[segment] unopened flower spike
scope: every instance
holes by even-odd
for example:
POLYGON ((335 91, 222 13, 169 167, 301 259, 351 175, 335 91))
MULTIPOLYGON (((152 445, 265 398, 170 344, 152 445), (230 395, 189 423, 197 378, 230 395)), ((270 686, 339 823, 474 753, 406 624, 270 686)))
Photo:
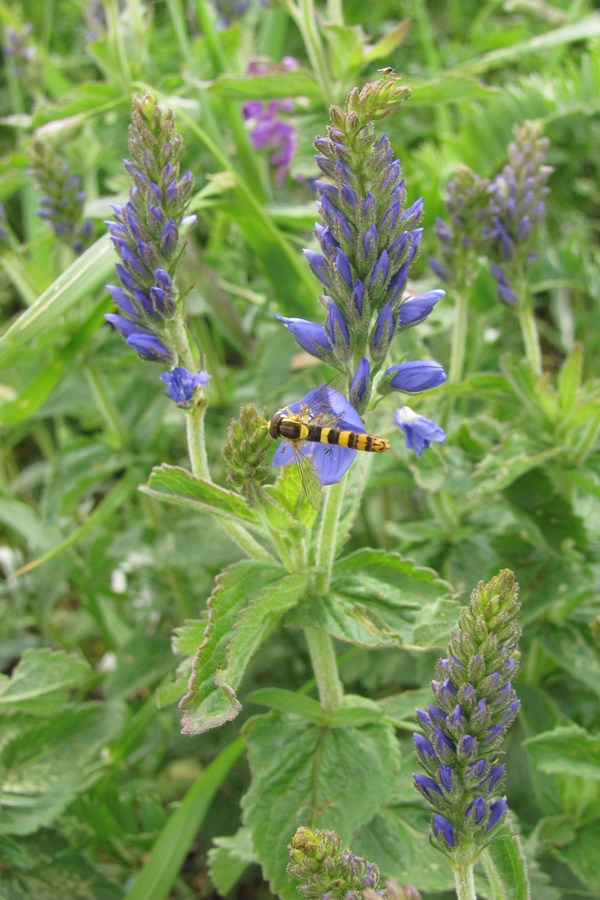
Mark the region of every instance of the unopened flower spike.
MULTIPOLYGON (((410 298, 405 295, 410 268, 419 250, 422 234, 423 199, 419 199, 408 205, 400 164, 386 135, 377 135, 374 123, 393 112, 409 95, 411 91, 389 72, 379 80, 355 89, 347 96, 345 108, 331 106, 327 137, 315 138, 316 160, 323 177, 316 183, 320 220, 314 230, 321 250, 305 250, 306 259, 324 291, 320 298, 327 312, 323 323, 280 317, 302 348, 342 373, 347 391, 359 415, 367 411, 376 378, 386 365, 395 335, 424 321, 445 293, 438 289, 410 298)), ((427 360, 401 363, 388 367, 381 383, 384 392, 391 390, 418 392, 440 385, 446 376, 440 364, 427 360)))
POLYGON ((438 240, 439 254, 437 258, 428 260, 434 272, 447 283, 462 289, 473 277, 477 257, 483 254, 487 248, 484 233, 489 214, 489 180, 481 177, 466 165, 460 165, 447 187, 446 209, 448 214, 447 221, 439 217, 436 221, 436 233, 438 240))
POLYGON ((264 496, 262 485, 269 475, 269 467, 264 461, 272 440, 265 425, 266 409, 261 416, 251 404, 241 408, 238 420, 232 420, 228 432, 228 440, 222 451, 226 464, 227 478, 247 500, 250 505, 254 505, 262 500, 264 496))
POLYGON ((288 846, 288 850, 291 861, 287 868, 288 873, 300 883, 297 888, 300 895, 305 898, 328 898, 328 900, 362 900, 364 890, 374 890, 378 897, 388 897, 382 886, 379 870, 376 866, 348 849, 340 849, 341 845, 340 839, 334 831, 299 827, 288 846))
POLYGON ((491 259, 491 270, 497 284, 499 297, 505 304, 514 305, 524 301, 519 295, 520 283, 528 266, 537 255, 534 251, 536 231, 545 213, 544 197, 548 192, 547 181, 553 169, 545 163, 545 154, 549 144, 548 138, 542 136, 540 126, 527 120, 523 125, 514 127, 514 142, 509 145, 508 152, 509 161, 489 187, 489 223, 484 233, 489 245, 488 253, 491 259))
POLYGON ((13 75, 19 82, 30 90, 34 90, 39 85, 41 74, 41 67, 33 37, 33 27, 31 23, 25 23, 19 30, 7 25, 4 34, 3 53, 13 75))
POLYGON ((181 297, 173 280, 185 245, 181 238, 182 229, 193 222, 186 214, 193 187, 193 177, 189 170, 180 176, 180 162, 183 151, 183 142, 176 129, 173 112, 162 111, 151 94, 147 93, 142 97, 134 96, 129 145, 130 157, 124 164, 131 181, 128 201, 122 206, 113 205, 114 219, 107 222, 110 237, 120 260, 116 267, 119 284, 106 286, 118 308, 118 312, 106 315, 106 319, 124 336, 126 341, 142 358, 170 364, 173 370, 162 377, 168 387, 169 396, 179 404, 187 404, 206 373, 195 371, 194 359, 184 327, 181 297))
POLYGON ((431 842, 451 859, 455 869, 473 866, 482 850, 499 831, 507 812, 507 800, 503 793, 505 774, 502 745, 509 727, 517 716, 520 703, 512 684, 518 668, 518 642, 521 631, 517 622, 519 612, 518 587, 513 573, 506 568, 486 584, 482 582, 472 592, 470 602, 460 613, 457 631, 452 633, 446 657, 438 660, 436 680, 432 681, 433 701, 426 709, 417 709, 417 719, 422 730, 414 735, 416 754, 425 773, 414 774, 414 783, 432 810, 431 842))
POLYGON ((92 221, 84 220, 83 213, 86 196, 79 177, 73 173, 68 163, 53 145, 37 141, 31 146, 30 154, 31 172, 42 195, 40 199, 40 207, 37 214, 48 223, 59 240, 70 247, 78 255, 89 245, 92 234, 92 221))

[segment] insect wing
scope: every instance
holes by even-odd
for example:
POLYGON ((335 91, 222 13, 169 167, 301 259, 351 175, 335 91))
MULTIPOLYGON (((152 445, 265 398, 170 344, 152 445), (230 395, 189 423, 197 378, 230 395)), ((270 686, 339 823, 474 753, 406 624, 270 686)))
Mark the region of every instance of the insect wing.
POLYGON ((334 426, 358 432, 364 433, 365 429, 361 418, 344 396, 329 384, 324 384, 307 394, 304 400, 304 405, 309 408, 310 424, 316 424, 329 427, 334 426))
POLYGON ((311 505, 317 510, 320 508, 321 496, 321 484, 314 468, 312 456, 310 453, 306 454, 301 451, 304 450, 293 443, 294 456, 296 460, 297 468, 305 495, 311 505))

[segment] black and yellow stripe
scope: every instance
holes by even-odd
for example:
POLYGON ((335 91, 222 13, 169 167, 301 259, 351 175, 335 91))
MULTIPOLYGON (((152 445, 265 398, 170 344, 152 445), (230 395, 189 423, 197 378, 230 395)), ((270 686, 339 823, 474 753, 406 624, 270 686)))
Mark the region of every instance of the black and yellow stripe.
POLYGON ((281 415, 271 421, 271 433, 273 437, 281 437, 293 441, 306 441, 334 445, 366 452, 384 452, 390 448, 390 442, 386 439, 372 435, 338 428, 315 425, 310 425, 298 420, 281 415))
POLYGON ((309 433, 305 439, 309 441, 329 444, 367 452, 383 452, 391 448, 388 440, 370 434, 341 429, 333 427, 327 427, 315 425, 307 426, 309 433))

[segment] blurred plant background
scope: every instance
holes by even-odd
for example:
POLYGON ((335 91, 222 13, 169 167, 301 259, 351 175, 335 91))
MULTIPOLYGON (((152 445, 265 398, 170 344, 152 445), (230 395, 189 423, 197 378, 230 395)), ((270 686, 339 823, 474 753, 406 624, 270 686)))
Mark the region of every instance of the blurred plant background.
MULTIPOLYGON (((366 6, 362 0, 244 2, 108 0, 0 1, 4 61, 0 89, 0 301, 4 331, 0 343, 0 423, 2 427, 0 649, 0 895, 4 897, 161 898, 271 896, 246 831, 240 827, 240 800, 250 782, 239 736, 242 723, 261 710, 259 688, 311 689, 309 660, 300 632, 284 621, 250 665, 240 696, 244 708, 237 721, 201 736, 181 735, 178 705, 188 670, 177 668, 197 648, 215 575, 241 557, 237 545, 200 510, 160 503, 138 489, 158 463, 186 464, 184 416, 167 397, 156 366, 141 361, 103 319, 114 307, 104 285, 114 279, 115 256, 103 223, 127 197, 126 157, 132 93, 151 92, 172 111, 185 143, 183 165, 196 179, 189 211, 198 217, 179 268, 189 325, 210 374, 206 434, 213 479, 226 485, 224 446, 230 421, 247 402, 273 412, 332 376, 331 370, 302 352, 273 315, 319 319, 318 288, 301 250, 316 247, 313 138, 325 132, 330 105, 390 66, 413 91, 412 97, 383 125, 406 178, 407 204, 424 197, 424 233, 409 285, 414 295, 441 286, 428 261, 442 259, 436 218, 448 220, 448 184, 465 165, 492 182, 508 162, 514 127, 532 120, 547 138, 548 191, 527 262, 527 292, 541 341, 541 376, 530 363, 515 309, 498 299, 497 277, 481 254, 472 253, 467 274, 447 273, 446 294, 426 323, 406 333, 402 347, 409 359, 432 358, 449 367, 459 306, 465 323, 464 361, 445 386, 411 405, 445 425, 447 441, 416 458, 382 403, 369 429, 392 440, 393 450, 375 462, 347 550, 379 546, 435 571, 460 600, 478 582, 509 566, 522 586, 521 709, 507 746, 508 804, 522 834, 535 898, 590 898, 600 893, 600 802, 599 403, 600 17, 589 0, 380 1, 366 6)), ((427 840, 428 812, 412 787, 414 708, 427 702, 431 672, 457 618, 454 612, 398 645, 375 649, 359 639, 338 642, 341 675, 348 692, 369 696, 396 727, 404 761, 377 829, 367 822, 344 840, 401 883, 415 883, 425 898, 452 897, 452 875, 427 840)), ((292 880, 279 893, 295 896, 292 880)))

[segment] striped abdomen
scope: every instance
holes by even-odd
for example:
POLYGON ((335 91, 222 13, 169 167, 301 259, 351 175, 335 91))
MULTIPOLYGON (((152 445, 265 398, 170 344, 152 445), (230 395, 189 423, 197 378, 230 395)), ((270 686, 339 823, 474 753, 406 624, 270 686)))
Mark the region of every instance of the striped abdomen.
POLYGON ((390 448, 390 442, 386 439, 363 433, 332 427, 313 425, 304 426, 308 432, 304 438, 309 441, 329 444, 367 452, 384 452, 390 448))

